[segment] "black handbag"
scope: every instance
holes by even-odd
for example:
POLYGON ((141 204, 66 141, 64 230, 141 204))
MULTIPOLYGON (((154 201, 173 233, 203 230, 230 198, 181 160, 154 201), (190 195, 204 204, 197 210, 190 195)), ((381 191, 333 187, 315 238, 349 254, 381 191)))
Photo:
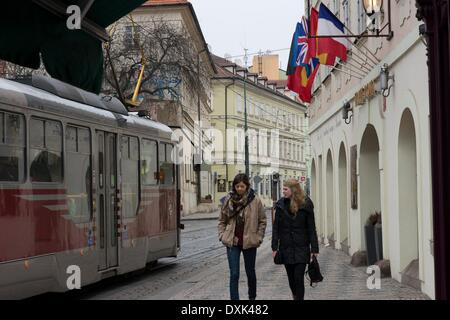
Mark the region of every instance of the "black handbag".
POLYGON ((316 287, 318 282, 322 282, 324 278, 323 277, 320 271, 320 267, 316 257, 314 254, 313 257, 309 264, 308 263, 308 268, 306 272, 305 271, 305 276, 308 280, 310 282, 310 286, 312 287, 316 287))
MULTIPOLYGON (((277 265, 282 265, 283 263, 282 255, 280 249, 280 239, 278 239, 278 244, 276 253, 274 257, 274 263, 277 265)), ((278 226, 278 231, 279 231, 279 227, 278 226)), ((279 232, 278 233, 278 238, 279 236, 279 232)))
POLYGON ((278 245, 276 253, 274 257, 274 263, 278 265, 279 265, 283 264, 282 253, 281 255, 280 246, 280 240, 278 240, 278 245))

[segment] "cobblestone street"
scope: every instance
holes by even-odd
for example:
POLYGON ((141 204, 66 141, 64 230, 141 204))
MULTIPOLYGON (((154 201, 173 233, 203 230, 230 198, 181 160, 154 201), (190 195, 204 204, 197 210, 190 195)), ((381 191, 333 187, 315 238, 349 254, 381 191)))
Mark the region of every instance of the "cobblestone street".
MULTIPOLYGON (((157 266, 138 275, 105 282, 81 294, 80 299, 106 299, 173 300, 225 300, 229 299, 228 283, 229 279, 229 272, 225 249, 217 240, 217 222, 214 218, 207 220, 184 220, 185 228, 182 235, 182 251, 179 257, 175 259, 161 259, 157 266)), ((381 279, 381 289, 368 290, 367 285, 367 276, 365 267, 356 268, 350 265, 350 257, 342 252, 322 246, 319 261, 324 279, 316 288, 309 287, 309 283, 305 283, 306 289, 305 299, 310 300, 385 300, 428 299, 428 297, 413 288, 403 285, 390 278, 381 279)), ((256 266, 258 286, 258 300, 290 300, 291 296, 284 267, 273 264, 270 245, 271 235, 270 216, 268 212, 268 225, 265 239, 263 244, 258 251, 256 266)), ((240 296, 243 300, 247 299, 247 281, 242 258, 241 263, 240 296)))

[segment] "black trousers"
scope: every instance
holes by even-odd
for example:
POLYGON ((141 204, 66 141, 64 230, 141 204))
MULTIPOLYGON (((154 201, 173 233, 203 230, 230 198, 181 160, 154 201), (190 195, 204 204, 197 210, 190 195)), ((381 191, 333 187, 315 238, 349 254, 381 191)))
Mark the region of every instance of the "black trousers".
POLYGON ((302 263, 297 264, 285 264, 285 268, 287 272, 289 284, 291 290, 293 295, 293 300, 304 300, 304 294, 305 290, 304 281, 304 276, 306 268, 306 264, 302 263))

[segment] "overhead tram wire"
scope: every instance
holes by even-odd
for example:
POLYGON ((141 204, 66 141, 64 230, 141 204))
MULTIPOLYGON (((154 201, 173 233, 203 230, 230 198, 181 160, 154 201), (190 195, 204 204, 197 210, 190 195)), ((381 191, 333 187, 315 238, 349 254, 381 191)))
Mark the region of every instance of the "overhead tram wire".
MULTIPOLYGON (((250 101, 246 102, 249 103, 252 105, 257 107, 263 112, 272 116, 275 118, 281 120, 279 121, 284 121, 286 120, 282 118, 282 115, 276 115, 270 112, 264 110, 260 108, 259 107, 260 106, 250 101)), ((233 92, 237 95, 238 95, 243 98, 244 98, 244 96, 238 92, 234 90, 229 88, 228 90, 232 91, 233 92)), ((222 85, 226 86, 226 83, 219 79, 215 79, 222 83, 222 85)), ((293 100, 293 102, 297 102, 295 101, 293 100)), ((289 99, 288 97, 285 98, 289 99)))
MULTIPOLYGON (((355 50, 350 50, 352 57, 359 59, 354 63, 360 64, 360 67, 366 69, 367 73, 371 71, 369 67, 366 66, 366 64, 373 68, 376 66, 371 64, 373 60, 364 53, 361 48, 357 47, 353 42, 346 38, 347 41, 351 43, 351 45, 360 51, 368 60, 364 60, 362 57, 357 54, 355 50)), ((347 63, 351 66, 344 66, 351 72, 358 74, 362 71, 356 66, 348 62, 347 63), (355 71, 352 67, 356 68, 355 71)), ((136 25, 137 25, 147 32, 151 32, 150 29, 135 21, 127 15, 126 18, 136 25)), ((278 52, 290 50, 292 48, 280 48, 282 49, 267 50, 265 51, 270 53, 274 52, 278 52)), ((347 73, 342 69, 334 67, 336 70, 341 71, 345 73, 355 77, 361 80, 362 79, 354 75, 347 73)), ((245 57, 245 53, 244 55, 237 55, 225 58, 227 59, 245 57)), ((261 51, 248 54, 252 56, 257 55, 261 55, 261 51)), ((174 21, 179 22, 183 20, 177 20, 173 19, 171 20, 161 20, 164 22, 174 21)), ((368 49, 364 47, 366 50, 368 49)), ((333 66, 328 66, 331 67, 333 66)))
MULTIPOLYGON (((254 103, 249 100, 249 101, 246 102, 248 103, 258 108, 259 108, 260 111, 270 115, 278 120, 283 121, 285 121, 285 119, 281 119, 282 115, 276 115, 267 111, 264 110, 254 103)), ((137 25, 147 32, 150 32, 151 30, 136 21, 127 15, 127 19, 129 20, 136 25, 137 25)), ((181 103, 181 101, 177 101, 182 105, 183 108, 193 111, 197 112, 197 110, 193 108, 187 106, 181 103)), ((281 51, 290 50, 290 48, 282 48, 284 49, 268 50, 268 51, 272 52, 276 52, 281 51)), ((243 95, 239 93, 232 89, 229 89, 229 90, 242 97, 243 99, 243 95)), ((228 58, 240 57, 244 57, 246 55, 238 55, 240 56, 234 56, 228 58)), ((163 22, 170 21, 182 21, 180 20, 162 20, 163 22)), ((254 55, 259 53, 260 52, 256 53, 248 54, 249 55, 254 55)), ((219 79, 216 80, 219 80, 224 86, 224 82, 219 79)), ((184 96, 180 92, 180 98, 184 96)), ((308 126, 298 126, 303 128, 308 126)))
MULTIPOLYGON (((285 137, 280 134, 280 140, 291 141, 302 141, 307 140, 302 137, 294 138, 296 137, 291 138, 289 137, 285 137)), ((244 128, 230 124, 227 125, 235 129, 240 129, 244 130, 244 128)), ((282 130, 284 134, 288 134, 286 133, 292 134, 292 133, 288 131, 284 131, 283 129, 279 129, 281 132, 282 130)), ((219 119, 215 120, 218 122, 225 123, 225 120, 219 119)), ((252 130, 256 130, 254 129, 249 129, 252 130)))

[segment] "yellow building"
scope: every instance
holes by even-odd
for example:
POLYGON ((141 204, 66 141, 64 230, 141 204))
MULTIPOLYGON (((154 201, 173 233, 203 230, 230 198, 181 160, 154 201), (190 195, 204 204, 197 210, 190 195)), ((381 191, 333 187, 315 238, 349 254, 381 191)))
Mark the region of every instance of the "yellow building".
POLYGON ((213 97, 213 111, 211 115, 211 129, 210 137, 214 142, 214 149, 211 153, 212 171, 214 177, 215 187, 213 198, 216 204, 220 204, 220 199, 230 191, 232 182, 236 174, 245 172, 245 135, 244 128, 245 104, 247 108, 247 114, 249 141, 249 169, 252 186, 262 199, 265 206, 271 207, 274 199, 279 199, 281 192, 282 182, 287 179, 294 178, 302 182, 305 188, 307 179, 307 163, 309 156, 308 120, 305 115, 307 107, 284 95, 284 88, 277 88, 276 83, 268 81, 266 77, 261 77, 225 59, 212 55, 218 74, 212 79, 213 97))

